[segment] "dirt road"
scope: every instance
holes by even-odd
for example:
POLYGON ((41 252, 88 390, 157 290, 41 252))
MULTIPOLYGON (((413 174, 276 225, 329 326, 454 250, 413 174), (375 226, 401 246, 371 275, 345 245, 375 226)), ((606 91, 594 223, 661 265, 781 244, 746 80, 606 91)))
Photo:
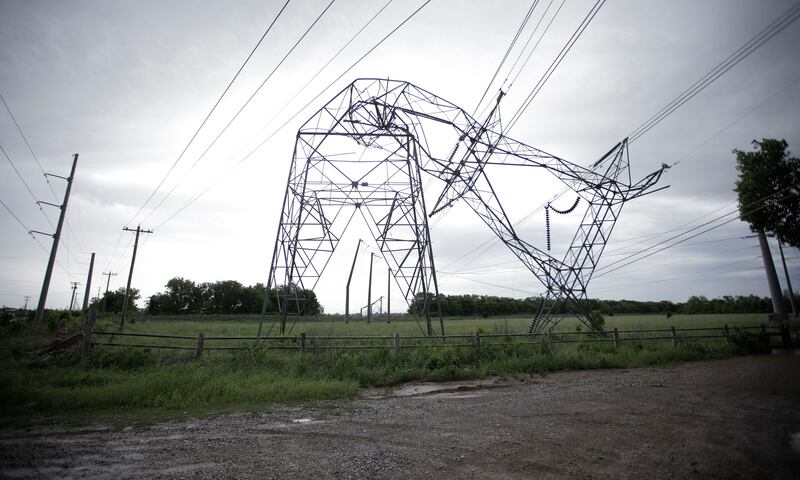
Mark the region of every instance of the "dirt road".
POLYGON ((783 355, 741 358, 660 368, 560 373, 478 389, 464 389, 332 403, 313 407, 273 407, 271 411, 133 427, 45 427, 0 430, 0 477, 114 478, 137 477, 154 478, 404 478, 800 478, 800 356, 783 355))

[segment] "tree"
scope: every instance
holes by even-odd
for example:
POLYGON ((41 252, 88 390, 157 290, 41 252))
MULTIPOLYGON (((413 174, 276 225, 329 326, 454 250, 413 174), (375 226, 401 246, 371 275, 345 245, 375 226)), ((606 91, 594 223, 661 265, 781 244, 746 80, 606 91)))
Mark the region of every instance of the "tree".
POLYGON ((734 150, 737 161, 738 178, 735 190, 738 196, 739 208, 742 220, 748 222, 754 234, 760 231, 775 235, 781 241, 800 249, 800 159, 793 157, 787 149, 788 145, 785 140, 763 139, 761 142, 753 140, 754 151, 734 150))
POLYGON ((785 242, 800 248, 800 192, 798 188, 800 184, 800 161, 789 153, 786 140, 764 139, 760 142, 753 139, 754 151, 748 152, 734 149, 739 174, 735 189, 737 193, 741 219, 750 224, 750 228, 758 237, 773 304, 773 311, 779 315, 785 314, 783 298, 765 234, 770 233, 778 237, 779 242, 785 242))
MULTIPOLYGON (((125 287, 121 287, 114 291, 105 292, 102 297, 93 299, 92 306, 100 310, 105 302, 105 311, 112 313, 121 313, 125 295, 125 287)), ((135 288, 131 288, 131 292, 128 307, 133 311, 137 310, 135 303, 140 297, 140 291, 135 288)))

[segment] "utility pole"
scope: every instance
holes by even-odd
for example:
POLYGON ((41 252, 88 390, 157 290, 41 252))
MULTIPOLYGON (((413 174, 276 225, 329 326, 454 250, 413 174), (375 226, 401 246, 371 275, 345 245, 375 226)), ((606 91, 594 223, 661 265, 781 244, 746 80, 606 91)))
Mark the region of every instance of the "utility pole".
POLYGON ((88 305, 93 272, 93 268, 95 257, 94 251, 91 255, 90 264, 87 279, 85 291, 82 308, 82 311, 86 312, 88 309, 88 305))
POLYGON ((142 230, 140 225, 134 230, 124 226, 123 230, 126 231, 135 232, 135 239, 134 246, 126 289, 123 305, 120 324, 120 331, 124 328, 127 307, 129 302, 131 284, 137 251, 140 233, 147 233, 149 234, 154 233, 150 230, 142 230))
POLYGON ((30 296, 28 295, 27 294, 24 298, 24 303, 23 310, 27 310, 28 303, 30 299, 30 296))
POLYGON ((69 311, 72 311, 75 301, 76 297, 76 293, 79 282, 70 282, 72 291, 71 300, 69 308, 69 311))
MULTIPOLYGON (((104 296, 103 297, 102 309, 101 314, 103 315, 105 314, 106 304, 107 295, 109 290, 110 281, 110 277, 112 276, 116 276, 118 274, 115 272, 103 272, 102 275, 107 276, 107 283, 104 296)), ((99 297, 99 293, 98 291, 98 295, 99 297)))
POLYGON ((372 283, 372 277, 374 253, 372 251, 370 254, 369 281, 368 286, 368 295, 367 318, 367 323, 370 323, 372 315, 372 303, 371 299, 372 283))
POLYGON ((783 298, 772 257, 767 238, 763 229, 756 232, 758 238, 768 283, 773 305, 774 318, 781 318, 781 323, 785 322, 786 313, 784 305, 783 298))
POLYGON ((390 268, 388 269, 387 302, 387 323, 391 323, 391 289, 392 269, 390 268))
POLYGON ((788 270, 786 263, 781 241, 778 238, 778 243, 783 267, 787 284, 788 293, 793 316, 798 317, 799 314, 788 270))
POLYGON ((351 268, 346 285, 345 308, 345 323, 349 323, 349 306, 350 286, 360 247, 362 241, 360 238, 355 251, 353 262, 351 268))
POLYGON ((60 214, 55 233, 52 235, 53 241, 40 296, 35 317, 34 324, 39 328, 42 324, 45 306, 53 269, 55 262, 63 225, 66 214, 69 197, 79 155, 76 152, 73 156, 73 162, 69 177, 62 177, 57 175, 45 174, 66 180, 67 184, 63 202, 60 206, 54 205, 60 208, 60 214))

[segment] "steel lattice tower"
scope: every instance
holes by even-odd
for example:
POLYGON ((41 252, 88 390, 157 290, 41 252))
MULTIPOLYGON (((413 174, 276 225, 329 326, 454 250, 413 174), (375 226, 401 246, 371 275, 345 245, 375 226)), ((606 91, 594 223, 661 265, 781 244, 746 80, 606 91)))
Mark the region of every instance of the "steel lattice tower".
MULTIPOLYGON (((280 313, 282 334, 288 313, 302 311, 304 300, 299 292, 316 286, 349 223, 357 214, 363 217, 407 301, 423 298, 428 334, 432 334, 431 313, 439 293, 428 222, 428 218, 459 201, 464 201, 543 285, 547 292, 538 315, 533 320, 530 332, 538 332, 561 320, 550 312, 562 301, 590 328, 600 329, 590 314, 582 309, 588 284, 625 202, 653 191, 666 166, 632 183, 626 139, 620 142, 590 167, 583 167, 504 136, 499 130, 499 113, 497 104, 484 122, 476 121, 461 108, 408 82, 379 79, 359 79, 351 83, 302 125, 297 134, 266 290, 277 287, 271 298, 265 297, 263 313, 280 313), (544 169, 575 192, 587 207, 576 233, 563 258, 558 259, 520 238, 499 200, 485 169, 490 164, 544 169), (426 207, 422 181, 423 172, 445 183, 433 208, 426 207)), ((439 313, 441 333, 445 330, 439 313)))

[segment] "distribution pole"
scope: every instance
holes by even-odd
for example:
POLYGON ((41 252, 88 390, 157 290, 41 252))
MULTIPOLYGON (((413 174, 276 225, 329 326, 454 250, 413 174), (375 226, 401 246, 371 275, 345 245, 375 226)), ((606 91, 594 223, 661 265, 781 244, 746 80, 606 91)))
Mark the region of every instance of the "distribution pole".
POLYGON ((24 298, 24 305, 23 310, 27 310, 28 303, 30 299, 30 296, 28 295, 27 294, 24 298))
POLYGON ((70 282, 72 291, 71 300, 69 308, 69 311, 72 311, 75 301, 76 297, 76 293, 79 282, 70 282))
POLYGON ((109 291, 110 279, 111 276, 115 276, 118 274, 115 272, 103 272, 102 275, 107 276, 107 283, 105 291, 103 298, 101 314, 105 314, 106 303, 108 291, 109 291))
POLYGON ((126 231, 135 232, 135 239, 133 252, 131 262, 122 309, 120 325, 120 330, 124 329, 127 307, 129 302, 131 285, 132 278, 138 246, 139 237, 140 233, 154 233, 150 230, 142 230, 140 225, 134 230, 124 226, 123 230, 126 231))
POLYGON ((53 241, 40 296, 34 322, 37 327, 42 325, 47 296, 53 268, 55 264, 56 256, 62 229, 67 210, 67 206, 78 158, 78 153, 73 154, 73 163, 71 169, 70 176, 66 178, 55 175, 50 175, 67 180, 67 185, 63 202, 59 207, 61 210, 55 233, 52 235, 53 241))
POLYGON ((787 284, 788 293, 793 316, 798 317, 798 309, 791 282, 782 246, 782 242, 778 238, 778 243, 783 267, 787 284))
POLYGON ((349 323, 349 302, 350 286, 356 262, 358 256, 359 248, 363 240, 359 239, 355 252, 353 261, 348 279, 346 285, 345 308, 345 323, 349 323))
POLYGON ((368 290, 368 295, 367 318, 367 323, 370 323, 372 315, 372 303, 371 299, 372 283, 372 277, 374 252, 371 252, 370 255, 369 279, 368 290))
POLYGON ((94 251, 91 255, 90 264, 87 279, 85 291, 82 308, 82 311, 86 312, 88 309, 88 304, 92 279, 93 272, 93 268, 95 257, 94 251))
POLYGON ((764 230, 759 230, 757 233, 763 261, 773 305, 773 313, 779 318, 784 318, 786 314, 782 294, 778 280, 767 238, 764 230))
POLYGON ((392 270, 390 267, 388 270, 387 303, 387 323, 391 323, 391 288, 392 270))

